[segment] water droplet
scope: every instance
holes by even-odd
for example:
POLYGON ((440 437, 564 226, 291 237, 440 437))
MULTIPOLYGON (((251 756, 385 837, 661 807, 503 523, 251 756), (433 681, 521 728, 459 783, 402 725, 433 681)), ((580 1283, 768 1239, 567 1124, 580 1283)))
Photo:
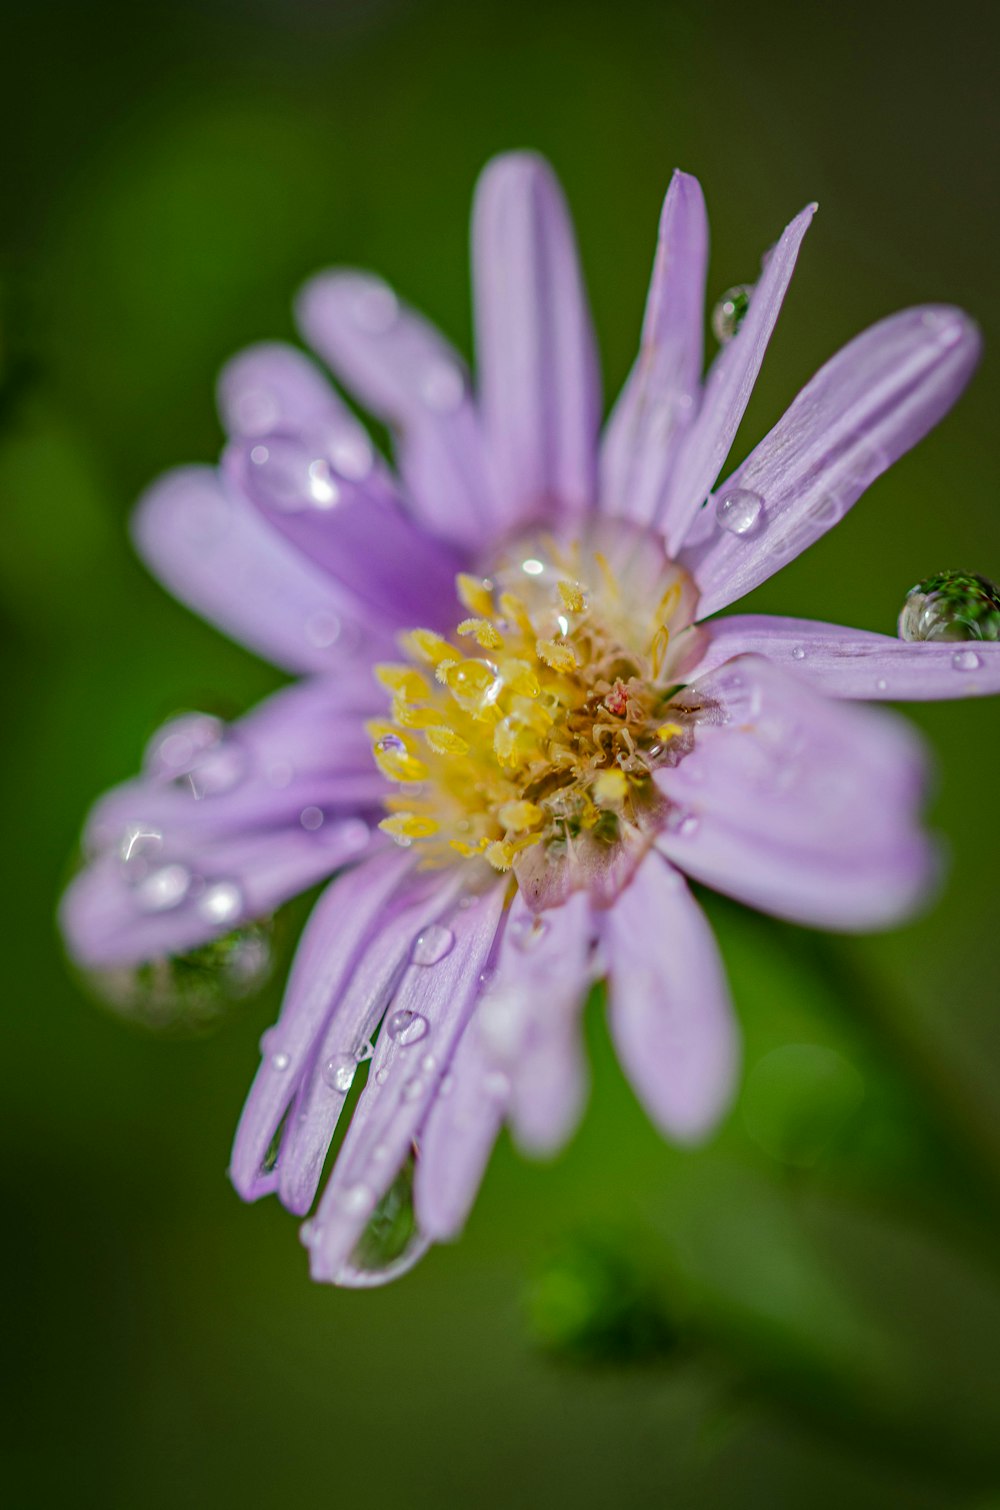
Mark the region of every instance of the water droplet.
POLYGON ((351 1089, 357 1070, 357 1063, 353 1056, 345 1055, 337 1055, 330 1058, 323 1067, 322 1076, 323 1080, 332 1090, 345 1095, 351 1089))
POLYGON ((960 641, 965 640, 1000 641, 1000 588, 981 575, 957 571, 946 571, 924 580, 912 588, 907 595, 898 623, 898 634, 904 641, 960 641))
POLYGON ((517 920, 512 926, 511 930, 512 940, 516 948, 523 952, 530 952, 538 945, 549 931, 549 922, 541 916, 534 916, 529 918, 523 917, 517 920))
MULTIPOLYGON (((122 1016, 156 1031, 185 1034, 201 1033, 217 1024, 231 1006, 259 988, 270 974, 273 962, 270 923, 261 922, 247 925, 208 942, 186 954, 160 957, 141 964, 88 975, 85 980, 99 998, 122 1016)), ((262 1037, 261 1054, 266 1055, 274 1041, 274 1028, 262 1037)))
POLYGON ((372 1057, 374 1050, 371 1040, 367 1039, 355 1046, 353 1053, 354 1061, 358 1064, 364 1063, 372 1057))
POLYGON ((378 738, 375 743, 375 749, 380 753, 401 754, 406 752, 406 745, 401 737, 390 732, 378 738))
POLYGON ((510 1091, 510 1081, 507 1075, 499 1071, 493 1071, 486 1075, 483 1084, 485 1093, 492 1099, 499 1101, 505 1100, 510 1091))
POLYGON ((401 1093, 401 1098, 405 1101, 409 1102, 417 1099, 423 1094, 425 1087, 425 1082, 418 1076, 413 1076, 404 1083, 401 1093))
POLYGON ((415 1252, 425 1242, 417 1225, 413 1199, 414 1174, 417 1158, 416 1150, 412 1148, 389 1188, 377 1203, 348 1263, 336 1277, 339 1284, 362 1287, 387 1282, 407 1267, 415 1252))
POLYGON ((503 688, 503 683, 496 666, 486 658, 472 658, 455 663, 446 672, 446 682, 453 699, 463 710, 478 715, 496 702, 503 688))
POLYGON ((674 810, 668 817, 667 826, 673 833, 683 838, 691 838, 697 833, 699 826, 699 819, 695 814, 681 810, 674 810))
POLYGON ((351 312, 356 326, 368 334, 379 335, 384 334, 392 328, 399 316, 399 305, 396 296, 390 287, 379 279, 367 278, 356 291, 351 306, 351 312))
POLYGON ((302 1244, 308 1248, 316 1246, 322 1238, 323 1225, 314 1219, 308 1219, 302 1225, 299 1233, 302 1244))
POLYGON ((318 830, 324 824, 324 813, 320 808, 314 805, 309 805, 301 811, 299 820, 302 827, 309 832, 318 830))
POLYGON ((190 871, 181 864, 173 863, 159 867, 148 874, 135 888, 134 894, 137 905, 144 911, 153 913, 171 910, 182 903, 190 890, 192 879, 190 871))
POLYGON ((271 435, 266 442, 252 446, 248 453, 249 465, 246 483, 258 501, 268 508, 282 512, 297 512, 312 508, 324 510, 332 508, 340 501, 340 489, 329 462, 325 457, 312 455, 305 445, 295 439, 271 435))
POLYGON ((454 1087, 454 1076, 450 1073, 446 1073, 442 1078, 439 1084, 438 1091, 438 1096, 445 1096, 450 1095, 454 1087))
POLYGON ((422 375, 419 388, 421 398, 428 407, 438 413, 451 413, 460 407, 465 396, 466 386, 463 373, 454 363, 442 360, 431 364, 422 375))
POLYGON ((433 1055, 429 1054, 422 1059, 420 1067, 422 1072, 426 1074, 431 1074, 435 1070, 437 1062, 433 1055))
POLYGON ((327 649, 336 643, 342 632, 342 620, 332 611, 321 610, 312 615, 305 623, 305 635, 308 642, 317 649, 327 649))
POLYGON ((210 885, 199 898, 197 906, 199 914, 214 925, 221 925, 234 922, 244 911, 245 901, 243 893, 239 885, 232 881, 217 881, 210 885))
POLYGON ((365 434, 360 430, 356 432, 338 434, 330 439, 329 446, 330 459, 336 471, 349 480, 360 481, 369 475, 374 465, 374 453, 370 442, 365 434))
POLYGON ((721 528, 740 537, 751 535, 759 525, 763 509, 763 501, 760 495, 750 490, 732 489, 722 494, 717 501, 715 511, 717 521, 721 528))
POLYGON ((387 1082, 389 1076, 389 1070, 385 1067, 381 1067, 376 1072, 374 1078, 377 1085, 382 1086, 387 1082))
POLYGON ((371 830, 369 826, 363 819, 355 818, 347 821, 330 830, 331 836, 348 851, 359 851, 366 847, 371 838, 371 830))
POLYGON ((714 307, 711 318, 712 330, 720 345, 727 345, 738 332, 748 312, 751 297, 754 289, 754 285, 738 285, 726 290, 714 307))
POLYGON ((456 938, 450 929, 440 924, 431 924, 419 933, 414 943, 411 955, 411 959, 414 964, 424 966, 431 966, 443 960, 451 951, 456 938))
POLYGON ((160 831, 148 825, 135 824, 130 826, 122 837, 119 846, 119 852, 122 868, 129 883, 136 883, 149 873, 151 863, 157 859, 162 848, 163 837, 160 831))
POLYGON ((273 1134, 260 1165, 260 1174, 264 1176, 272 1174, 278 1166, 281 1148, 288 1121, 289 1109, 286 1108, 273 1134))
POLYGON ((418 1042, 426 1036, 429 1026, 427 1019, 422 1014, 406 1009, 401 1009, 392 1014, 387 1025, 388 1036, 395 1042, 405 1047, 418 1042))
POLYGON ((806 656, 806 650, 801 646, 796 646, 791 650, 792 658, 798 661, 804 660, 806 656))
POLYGON ((529 576, 541 576, 546 570, 544 563, 536 558, 527 558, 521 562, 521 570, 529 576))
POLYGON ((876 690, 882 692, 886 691, 888 686, 887 680, 884 678, 878 678, 876 682, 876 690))
POLYGON ((971 671, 980 668, 982 664, 981 658, 974 650, 968 649, 952 653, 952 666, 958 671, 971 671))

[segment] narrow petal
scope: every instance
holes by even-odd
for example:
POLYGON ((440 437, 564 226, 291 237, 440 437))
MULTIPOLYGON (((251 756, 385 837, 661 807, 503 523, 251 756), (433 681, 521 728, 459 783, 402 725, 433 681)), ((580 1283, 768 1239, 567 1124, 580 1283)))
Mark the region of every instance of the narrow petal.
POLYGON ((472 248, 477 350, 484 429, 499 491, 503 523, 507 530, 527 523, 579 517, 595 503, 597 439, 601 405, 599 374, 595 343, 570 219, 562 192, 548 164, 530 153, 500 156, 486 167, 477 186, 473 214, 472 248))
POLYGON ((677 170, 671 181, 660 220, 659 236, 638 357, 608 422, 601 444, 601 511, 649 524, 659 515, 665 490, 681 437, 696 415, 703 358, 703 329, 708 251, 708 223, 702 191, 697 179, 677 170))
POLYGON ((1000 642, 906 642, 890 636, 810 620, 752 615, 732 615, 701 626, 703 653, 686 677, 693 681, 736 656, 748 653, 762 655, 833 697, 885 701, 934 700, 1000 693, 1000 642))
POLYGON ((427 1023, 426 1033, 388 1032, 380 1036, 370 1075, 317 1212, 311 1254, 312 1277, 336 1282, 379 1200, 385 1194, 408 1155, 438 1090, 456 1043, 482 989, 480 977, 488 963, 503 908, 506 887, 501 883, 480 898, 476 907, 458 910, 448 922, 455 939, 450 951, 431 967, 411 962, 404 974, 390 1008, 391 1015, 410 1014, 406 1021, 427 1023))
POLYGON ((813 377, 777 425, 721 488, 708 507, 718 513, 734 495, 757 500, 755 521, 742 533, 717 526, 688 561, 701 591, 700 614, 706 617, 741 597, 787 563, 839 521, 874 480, 931 429, 955 402, 975 368, 981 345, 977 329, 961 312, 944 306, 906 310, 870 328, 844 348, 813 377))
POLYGON ((298 673, 336 670, 365 649, 375 659, 391 648, 391 638, 357 600, 281 538, 259 514, 209 467, 186 467, 164 475, 144 494, 132 519, 135 547, 150 570, 173 595, 234 639, 284 669, 298 673))
POLYGON ((399 301, 388 285, 370 274, 347 269, 324 272, 307 283, 298 300, 298 320, 304 336, 367 409, 392 427, 398 435, 399 469, 416 516, 428 527, 444 537, 474 548, 497 522, 479 426, 464 363, 436 329, 399 301))
MULTIPOLYGON (((356 1064, 376 1030, 401 975, 420 939, 447 931, 447 915, 454 903, 462 878, 453 872, 419 872, 387 904, 362 953, 356 957, 350 975, 330 998, 330 1013, 298 1095, 295 1117, 283 1141, 279 1165, 279 1193, 283 1204, 291 1211, 304 1215, 312 1204, 356 1064)), ((341 947, 331 938, 331 947, 341 947)))
POLYGON ((710 1131, 724 1114, 733 1093, 738 1057, 738 1039, 722 963, 709 925, 678 872, 653 853, 646 858, 612 908, 602 914, 602 936, 607 955, 610 997, 610 1028, 619 1059, 649 1116, 667 1135, 682 1141, 697 1140, 710 1131))
POLYGON ((232 1182, 243 1199, 254 1200, 276 1188, 285 1154, 284 1141, 274 1160, 267 1156, 314 1060, 317 1042, 360 956, 379 929, 385 912, 413 866, 410 858, 392 852, 379 856, 335 879, 314 907, 297 949, 278 1022, 262 1041, 262 1060, 237 1128, 230 1168, 232 1182))
POLYGON ((155 864, 138 878, 117 854, 102 854, 73 880, 60 905, 60 924, 72 956, 87 969, 103 969, 136 964, 189 951, 246 923, 273 913, 278 906, 344 865, 358 859, 373 841, 367 824, 357 818, 329 822, 313 834, 297 825, 219 840, 204 847, 181 841, 160 846, 155 864))
POLYGON ((755 906, 811 925, 851 931, 883 927, 902 920, 919 905, 933 876, 933 852, 919 825, 919 809, 927 778, 922 747, 910 727, 890 713, 830 701, 803 682, 754 655, 728 662, 690 686, 683 697, 703 711, 693 750, 676 767, 659 771, 656 781, 672 805, 657 845, 676 866, 690 875, 755 906))
POLYGON ((421 624, 437 628, 453 622, 454 578, 466 560, 450 546, 421 529, 405 512, 382 479, 373 475, 356 482, 335 467, 333 442, 325 427, 305 427, 272 432, 264 438, 232 443, 223 457, 226 472, 276 532, 336 581, 340 589, 356 598, 379 623, 395 628, 421 624))
POLYGON ((496 969, 464 1033, 450 1065, 448 1094, 439 1096, 431 1109, 422 1139, 416 1184, 417 1209, 421 1227, 439 1240, 455 1236, 465 1222, 505 1113, 523 1150, 536 1155, 552 1154, 573 1134, 587 1095, 587 1076, 579 1025, 580 1011, 593 974, 592 945, 594 930, 588 898, 578 892, 564 905, 536 917, 519 894, 515 897, 498 951, 496 969))
POLYGON ((731 447, 757 377, 793 272, 800 247, 817 206, 809 205, 791 222, 766 260, 739 333, 718 355, 707 377, 703 400, 696 420, 683 440, 681 453, 672 474, 660 520, 672 555, 676 555, 698 510, 713 485, 731 447))

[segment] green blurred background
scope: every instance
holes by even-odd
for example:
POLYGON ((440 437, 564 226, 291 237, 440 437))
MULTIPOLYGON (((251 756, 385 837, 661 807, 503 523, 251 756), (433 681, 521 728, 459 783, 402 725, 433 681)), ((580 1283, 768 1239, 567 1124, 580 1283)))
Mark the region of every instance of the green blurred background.
POLYGON ((808 199, 821 204, 739 444, 758 438, 816 366, 868 322, 913 301, 955 300, 983 323, 988 355, 969 395, 934 435, 888 474, 835 533, 758 592, 756 606, 889 630, 912 582, 950 565, 1000 576, 996 475, 997 276, 996 20, 986 5, 770 5, 358 0, 149 0, 143 5, 39 0, 9 5, 3 25, 0 313, 0 600, 5 698, 5 1186, 9 1399, 5 1502, 19 1506, 327 1505, 1000 1506, 1000 1198, 997 704, 942 704, 915 712, 939 759, 933 818, 952 848, 950 880, 937 908, 909 929, 868 941, 829 940, 710 901, 745 1029, 746 1088, 719 1137, 697 1154, 667 1149, 649 1128, 614 1065, 597 1010, 587 1020, 595 1087, 584 1130, 553 1167, 527 1166, 502 1142, 465 1236, 389 1290, 358 1294, 311 1287, 294 1222, 272 1203, 243 1208, 224 1179, 229 1143, 303 908, 290 909, 276 982, 205 1039, 159 1038, 101 1012, 68 977, 51 921, 87 803, 131 769, 156 722, 180 706, 240 711, 278 683, 275 674, 172 603, 130 555, 124 524, 136 493, 160 468, 215 455, 214 375, 229 352, 255 338, 291 335, 290 296, 308 272, 335 260, 377 267, 469 350, 465 224, 476 171, 494 150, 530 144, 551 156, 570 193, 612 395, 634 352, 662 191, 677 163, 702 177, 713 221, 712 288, 753 279, 761 252, 808 199))

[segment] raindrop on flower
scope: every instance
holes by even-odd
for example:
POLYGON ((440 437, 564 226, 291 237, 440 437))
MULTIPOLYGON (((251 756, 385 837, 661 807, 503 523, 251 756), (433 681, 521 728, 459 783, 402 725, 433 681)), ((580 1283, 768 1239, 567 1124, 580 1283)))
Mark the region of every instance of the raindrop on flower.
POLYGON ((342 622, 337 614, 330 611, 320 610, 307 619, 305 625, 306 640, 315 648, 326 649, 335 644, 342 634, 342 622))
POLYGON ((727 290, 713 308, 711 320, 712 330, 718 342, 722 345, 728 344, 738 332, 748 311, 754 285, 737 285, 727 290))
POLYGON ((982 663, 981 657, 974 650, 968 649, 952 653, 952 666, 959 671, 972 671, 981 667, 982 663))
POLYGON ((387 1025, 388 1036, 395 1042, 405 1047, 418 1042, 426 1036, 429 1026, 427 1019, 422 1014, 406 1009, 401 1009, 392 1014, 387 1025))
POLYGON ((141 910, 152 913, 172 910, 183 902, 191 887, 192 877, 186 866, 176 863, 162 866, 149 873, 137 886, 134 893, 136 902, 141 910))
POLYGON ((545 918, 537 916, 529 918, 521 918, 513 926, 511 930, 513 942, 516 948, 523 952, 528 952, 534 949, 542 940, 549 931, 549 923, 545 918))
POLYGON ((319 829, 324 824, 324 815, 322 810, 314 805, 309 805, 301 811, 299 820, 302 827, 306 830, 311 832, 319 829))
POLYGON ((323 1067, 322 1076, 323 1080, 332 1090, 345 1095, 351 1089, 357 1070, 357 1062, 353 1055, 346 1055, 342 1054, 331 1057, 323 1067))
POLYGON ((806 655, 805 649, 801 646, 796 646, 791 650, 792 658, 798 661, 805 659, 806 655))
POLYGON ((287 513, 300 512, 311 508, 330 509, 340 501, 340 489, 328 460, 321 456, 312 455, 305 445, 295 439, 273 435, 249 449, 247 484, 256 498, 267 508, 287 513))
POLYGON ((291 1062, 289 1054, 283 1051, 279 1051, 272 1054, 270 1062, 274 1070, 282 1073, 287 1070, 291 1062))
POLYGON ((981 575, 957 571, 947 571, 923 580, 909 591, 898 621, 898 634, 904 641, 958 641, 965 640, 1000 641, 1000 588, 981 575))
POLYGON ((377 1203, 365 1228, 348 1262, 337 1275, 338 1284, 361 1287, 371 1286, 390 1281, 407 1266, 408 1259, 423 1241, 417 1225, 413 1199, 413 1186, 417 1152, 413 1147, 389 1188, 377 1203))
POLYGON ((199 898, 197 908, 200 915, 213 924, 221 925, 235 921, 245 909, 245 902, 242 890, 235 881, 217 881, 210 885, 199 898))
POLYGON ((448 928, 439 924, 431 924, 420 932, 415 939, 411 956, 412 962, 417 965, 426 966, 434 965, 445 958, 453 948, 455 940, 453 932, 448 928))
POLYGON ((744 537, 754 532, 759 526, 763 510, 763 500, 760 495, 750 490, 732 489, 722 494, 717 501, 715 511, 717 521, 720 527, 737 536, 744 537))

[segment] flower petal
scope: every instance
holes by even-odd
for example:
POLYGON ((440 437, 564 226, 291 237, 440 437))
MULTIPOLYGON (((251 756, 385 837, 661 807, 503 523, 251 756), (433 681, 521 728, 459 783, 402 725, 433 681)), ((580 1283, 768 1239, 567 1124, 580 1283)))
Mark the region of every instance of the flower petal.
POLYGON ((217 387, 219 413, 228 435, 233 438, 260 438, 287 426, 304 427, 312 423, 324 423, 330 428, 334 462, 350 477, 366 477, 376 463, 373 447, 362 425, 339 396, 321 369, 297 348, 278 342, 261 342, 242 351, 228 361, 220 375, 217 387))
POLYGON ((396 628, 421 624, 440 629, 454 623, 454 578, 466 561, 449 545, 418 527, 377 474, 357 481, 339 471, 334 464, 335 441, 321 425, 271 431, 265 438, 233 442, 224 455, 225 470, 272 528, 357 599, 380 624, 396 628))
POLYGON ((715 939, 704 915, 679 874, 653 852, 645 859, 614 905, 602 914, 602 936, 607 955, 610 997, 610 1027, 618 1056, 636 1092, 653 1121, 669 1136, 684 1141, 700 1139, 716 1125, 728 1106, 734 1088, 738 1056, 738 1041, 726 980, 715 939))
POLYGON ((312 912, 297 949, 278 1022, 263 1038, 261 1063, 241 1115, 231 1159, 230 1176, 239 1195, 252 1201, 276 1189, 286 1151, 283 1138, 275 1164, 265 1169, 266 1158, 314 1060, 317 1042, 360 956, 379 931, 385 912, 412 867, 412 860, 395 852, 378 856, 338 877, 324 892, 312 912))
POLYGON ((684 438, 680 454, 672 472, 660 520, 671 555, 676 555, 700 506, 713 485, 731 447, 757 377, 797 260, 798 252, 817 206, 809 205, 791 222, 765 261, 741 328, 731 342, 720 352, 708 374, 699 414, 684 438))
POLYGON ((683 700, 703 710, 692 751, 674 768, 660 770, 655 780, 673 806, 656 844, 665 855, 687 874, 764 910, 823 928, 862 930, 890 926, 917 908, 933 876, 933 853, 917 819, 926 780, 922 746, 910 727, 890 713, 827 700, 805 683, 754 655, 732 660, 690 686, 683 700))
POLYGON ((454 1237, 464 1224, 505 1113, 523 1150, 544 1157, 561 1147, 574 1130, 587 1097, 587 1073, 579 1026, 580 1013, 593 973, 591 947, 594 931, 588 897, 577 892, 563 905, 536 917, 519 893, 513 901, 498 952, 496 970, 462 1036, 450 1066, 448 1095, 440 1095, 432 1106, 422 1138, 415 1189, 420 1226, 438 1240, 454 1237))
POLYGON ((356 270, 326 271, 309 281, 298 298, 297 313, 302 333, 367 409, 398 431, 399 469, 416 516, 432 531, 470 547, 479 547, 497 518, 486 468, 479 425, 464 363, 433 326, 400 302, 383 280, 356 270))
POLYGON ((906 642, 890 636, 810 620, 752 615, 732 615, 700 626, 702 654, 685 678, 693 681, 739 654, 759 654, 790 670, 831 697, 867 700, 933 700, 1000 693, 1000 642, 906 642))
POLYGON ((331 671, 349 662, 364 648, 374 659, 390 650, 391 638, 354 597, 279 537, 269 524, 210 467, 185 467, 164 475, 142 496, 132 520, 132 532, 137 551, 151 571, 172 594, 225 633, 277 665, 292 672, 331 671))
POLYGON ((757 521, 743 534, 717 526, 690 556, 689 565, 701 590, 700 615, 707 616, 740 598, 816 540, 841 519, 874 479, 921 439, 951 407, 974 371, 981 345, 976 327, 960 311, 943 306, 909 309, 871 327, 842 350, 816 374, 775 427, 717 492, 717 505, 738 490, 760 500, 757 521))
POLYGON ((658 516, 680 439, 696 414, 703 359, 703 329, 708 251, 708 226, 702 189, 695 178, 676 170, 669 188, 661 216, 656 254, 644 320, 639 354, 605 429, 601 447, 601 511, 649 524, 658 516))
POLYGON ((381 1034, 370 1074, 317 1212, 310 1255, 313 1278, 336 1282, 378 1202, 389 1188, 408 1154, 436 1095, 456 1043, 481 991, 480 976, 488 962, 503 909, 506 886, 499 882, 471 908, 459 909, 448 921, 455 938, 451 951, 431 967, 412 962, 404 973, 391 1007, 392 1013, 410 1013, 428 1023, 426 1034, 413 1038, 381 1034))
POLYGON ((504 528, 580 516, 594 504, 596 489, 596 449, 601 406, 599 372, 594 338, 568 210, 552 169, 541 159, 529 153, 513 153, 492 160, 480 177, 474 201, 472 243, 477 352, 484 431, 497 482, 504 528))
MULTIPOLYGON (((439 920, 451 910, 462 878, 452 872, 422 872, 410 878, 385 907, 377 927, 330 999, 330 1012, 296 1099, 296 1114, 282 1144, 279 1166, 279 1193, 283 1204, 291 1211, 304 1215, 313 1202, 326 1158, 351 1081, 358 1054, 374 1034, 417 941, 428 927, 445 927, 439 920)), ((341 946, 331 938, 333 949, 341 946)))

